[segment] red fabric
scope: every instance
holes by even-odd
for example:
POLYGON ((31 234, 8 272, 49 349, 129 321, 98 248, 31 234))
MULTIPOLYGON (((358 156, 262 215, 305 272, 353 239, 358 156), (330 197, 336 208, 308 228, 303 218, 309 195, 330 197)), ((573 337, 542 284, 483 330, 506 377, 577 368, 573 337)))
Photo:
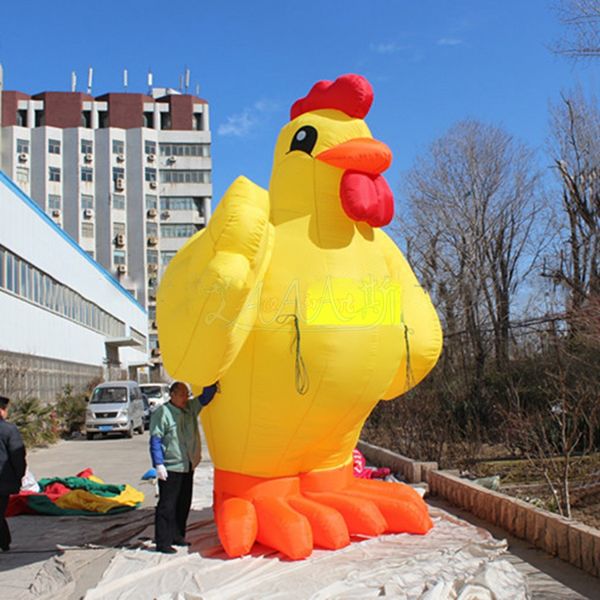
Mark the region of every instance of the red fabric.
POLYGON ((55 500, 61 496, 71 491, 71 489, 63 484, 59 482, 55 482, 46 486, 44 490, 44 495, 48 496, 51 500, 55 500))
POLYGON ((93 469, 91 468, 86 468, 75 476, 83 478, 88 478, 92 475, 94 475, 93 469))
POLYGON ((35 511, 29 509, 27 501, 29 496, 36 494, 35 492, 23 491, 18 494, 14 494, 10 495, 6 513, 6 517, 10 517, 22 514, 35 514, 35 511))
POLYGON ((346 171, 342 178, 340 186, 340 194, 342 206, 348 217, 356 221, 365 221, 373 227, 381 227, 390 223, 393 217, 394 209, 393 195, 385 179, 380 175, 372 175, 355 171, 346 171))
POLYGON ((358 478, 371 479, 375 478, 378 479, 383 479, 391 473, 390 469, 385 467, 376 469, 370 467, 366 467, 366 461, 363 455, 358 449, 353 449, 353 470, 354 476, 358 478))
POLYGON ((307 96, 296 101, 291 108, 291 121, 304 113, 320 109, 337 109, 354 118, 364 118, 367 114, 373 101, 373 91, 371 85, 364 77, 354 74, 348 74, 337 78, 334 82, 328 81, 320 81, 314 85, 307 96))

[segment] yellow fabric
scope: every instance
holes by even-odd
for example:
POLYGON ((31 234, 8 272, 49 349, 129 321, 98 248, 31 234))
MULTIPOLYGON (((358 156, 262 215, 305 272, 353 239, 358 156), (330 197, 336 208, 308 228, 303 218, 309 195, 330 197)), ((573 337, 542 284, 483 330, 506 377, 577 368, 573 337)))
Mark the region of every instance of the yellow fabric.
POLYGON ((99 477, 95 475, 89 475, 88 478, 89 480, 94 482, 97 483, 101 483, 101 484, 105 483, 105 481, 99 477))
POLYGON ((85 490, 73 490, 59 497, 54 503, 62 509, 71 509, 84 510, 101 513, 105 513, 116 507, 125 506, 134 506, 144 501, 144 494, 136 489, 126 484, 124 490, 119 495, 112 497, 106 497, 98 496, 85 490))
POLYGON ((434 367, 443 342, 436 312, 395 243, 381 230, 350 220, 342 209, 339 193, 342 170, 315 159, 315 155, 350 139, 372 137, 366 123, 335 110, 321 110, 301 115, 283 128, 277 141, 269 193, 242 177, 235 181, 218 206, 205 231, 193 237, 169 264, 159 289, 157 305, 158 330, 165 367, 172 377, 190 382, 195 392, 219 379, 220 392, 201 414, 211 456, 218 469, 262 477, 274 477, 340 467, 349 461, 364 422, 379 399, 396 397, 417 383, 434 367), (318 139, 311 154, 290 150, 291 141, 299 128, 309 125, 318 129, 318 139))

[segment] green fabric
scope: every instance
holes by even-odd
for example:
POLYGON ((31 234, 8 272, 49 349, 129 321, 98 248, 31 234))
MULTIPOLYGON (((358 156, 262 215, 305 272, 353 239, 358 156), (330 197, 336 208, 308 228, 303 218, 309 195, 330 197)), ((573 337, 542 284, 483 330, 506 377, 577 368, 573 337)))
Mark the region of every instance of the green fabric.
POLYGON ((162 405, 152 413, 150 424, 150 435, 160 438, 163 451, 166 470, 178 472, 188 472, 190 463, 193 471, 201 459, 201 443, 198 425, 198 416, 202 408, 199 398, 196 397, 190 400, 184 409, 180 409, 170 402, 162 405))
POLYGON ((60 483, 72 489, 82 489, 90 492, 96 495, 104 497, 111 497, 119 495, 125 489, 125 485, 108 484, 104 483, 98 483, 86 478, 76 477, 75 476, 62 478, 43 478, 38 481, 42 493, 46 487, 54 483, 60 483))
POLYGON ((140 507, 140 502, 135 506, 118 506, 104 513, 93 512, 75 509, 63 509, 58 506, 45 495, 31 495, 27 497, 27 504, 30 509, 40 514, 55 516, 99 516, 112 515, 134 509, 140 507))

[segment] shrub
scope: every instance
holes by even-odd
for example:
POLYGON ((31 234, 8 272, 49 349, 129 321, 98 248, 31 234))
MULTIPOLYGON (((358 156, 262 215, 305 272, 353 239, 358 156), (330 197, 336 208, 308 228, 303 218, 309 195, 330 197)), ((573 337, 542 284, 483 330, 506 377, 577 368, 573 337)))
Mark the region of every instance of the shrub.
POLYGON ((58 439, 59 425, 54 406, 42 404, 38 398, 26 398, 12 401, 10 405, 10 419, 18 428, 27 447, 33 447, 53 443, 58 439))
POLYGON ((85 417, 87 406, 86 394, 73 394, 72 385, 65 386, 63 395, 57 397, 56 412, 62 430, 69 435, 74 432, 81 431, 85 423, 85 417))

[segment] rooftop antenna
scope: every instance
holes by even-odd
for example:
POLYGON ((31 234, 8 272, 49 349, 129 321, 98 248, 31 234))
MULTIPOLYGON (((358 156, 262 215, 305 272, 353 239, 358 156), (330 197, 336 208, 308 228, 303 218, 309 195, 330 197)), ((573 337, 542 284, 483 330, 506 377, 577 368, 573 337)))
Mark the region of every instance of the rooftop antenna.
POLYGON ((147 83, 149 91, 148 93, 150 94, 152 93, 153 81, 153 74, 151 70, 149 68, 147 76, 147 83))
POLYGON ((198 96, 199 98, 200 92, 200 85, 198 84, 196 84, 195 88, 196 96, 198 96))
POLYGON ((77 76, 75 71, 72 71, 71 74, 71 91, 74 92, 76 91, 77 81, 77 76))
POLYGON ((128 71, 129 70, 125 69, 123 71, 123 86, 125 90, 126 91, 127 91, 128 85, 128 71))
POLYGON ((180 75, 179 78, 179 91, 182 92, 183 92, 183 75, 180 75))
POLYGON ((87 94, 91 94, 92 92, 93 72, 93 68, 89 66, 88 73, 87 92, 87 94))
POLYGON ((186 67, 185 70, 185 90, 186 94, 188 93, 190 85, 190 69, 186 67))

